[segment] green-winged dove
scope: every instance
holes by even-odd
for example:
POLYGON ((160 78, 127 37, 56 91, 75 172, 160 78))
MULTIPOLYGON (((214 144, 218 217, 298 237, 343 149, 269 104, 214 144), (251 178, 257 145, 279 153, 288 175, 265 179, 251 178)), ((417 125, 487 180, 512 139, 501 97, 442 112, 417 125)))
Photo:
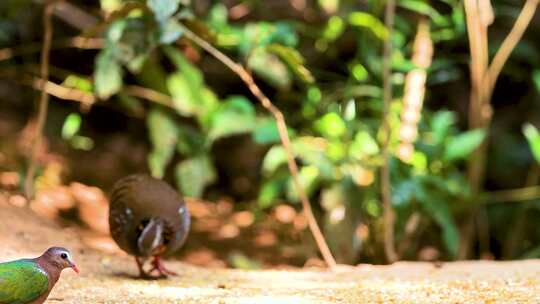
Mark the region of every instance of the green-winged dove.
POLYGON ((72 260, 70 252, 67 249, 58 247, 52 247, 39 257, 32 259, 22 259, 0 264, 0 304, 42 304, 47 298, 52 289, 58 280, 63 269, 68 268, 72 268, 76 273, 80 272, 72 260))

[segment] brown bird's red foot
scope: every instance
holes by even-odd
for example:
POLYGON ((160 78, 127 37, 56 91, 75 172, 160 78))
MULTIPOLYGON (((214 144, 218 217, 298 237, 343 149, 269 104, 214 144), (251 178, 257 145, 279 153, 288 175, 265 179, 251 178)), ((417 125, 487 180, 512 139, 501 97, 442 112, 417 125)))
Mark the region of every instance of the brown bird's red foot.
POLYGON ((166 268, 162 260, 159 256, 154 256, 152 261, 151 264, 153 267, 150 271, 150 273, 157 271, 160 277, 175 276, 179 275, 175 272, 171 271, 167 269, 166 268))

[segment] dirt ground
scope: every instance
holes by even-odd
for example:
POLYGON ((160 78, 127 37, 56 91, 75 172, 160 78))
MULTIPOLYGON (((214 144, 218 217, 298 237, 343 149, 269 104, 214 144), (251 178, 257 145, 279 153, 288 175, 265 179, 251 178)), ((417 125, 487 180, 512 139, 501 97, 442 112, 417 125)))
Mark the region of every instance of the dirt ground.
POLYGON ((540 303, 540 261, 536 260, 509 262, 459 262, 441 264, 402 262, 389 266, 379 266, 363 265, 356 267, 343 266, 334 271, 315 269, 277 271, 249 271, 201 268, 178 262, 167 262, 171 269, 182 274, 172 279, 155 281, 135 280, 136 269, 132 259, 126 256, 101 253, 85 247, 76 228, 65 228, 37 217, 29 211, 6 204, 0 200, 0 261, 36 256, 49 246, 55 245, 70 248, 81 269, 81 276, 66 270, 46 303, 78 304, 95 303, 258 303, 540 303))

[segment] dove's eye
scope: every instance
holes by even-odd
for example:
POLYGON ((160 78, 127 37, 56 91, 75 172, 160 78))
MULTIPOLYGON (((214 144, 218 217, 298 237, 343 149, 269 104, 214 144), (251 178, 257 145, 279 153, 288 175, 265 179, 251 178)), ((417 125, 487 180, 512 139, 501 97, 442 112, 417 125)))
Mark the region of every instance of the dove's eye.
POLYGON ((61 253, 61 255, 60 255, 62 259, 67 259, 68 255, 65 253, 61 253))

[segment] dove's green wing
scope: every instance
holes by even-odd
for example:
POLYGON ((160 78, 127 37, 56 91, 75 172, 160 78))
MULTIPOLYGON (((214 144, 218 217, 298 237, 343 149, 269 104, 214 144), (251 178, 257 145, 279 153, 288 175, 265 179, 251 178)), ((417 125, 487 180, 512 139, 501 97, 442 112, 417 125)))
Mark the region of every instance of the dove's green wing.
POLYGON ((22 304, 27 303, 37 298, 48 290, 48 276, 33 260, 18 260, 11 262, 0 264, 0 304, 22 304))

